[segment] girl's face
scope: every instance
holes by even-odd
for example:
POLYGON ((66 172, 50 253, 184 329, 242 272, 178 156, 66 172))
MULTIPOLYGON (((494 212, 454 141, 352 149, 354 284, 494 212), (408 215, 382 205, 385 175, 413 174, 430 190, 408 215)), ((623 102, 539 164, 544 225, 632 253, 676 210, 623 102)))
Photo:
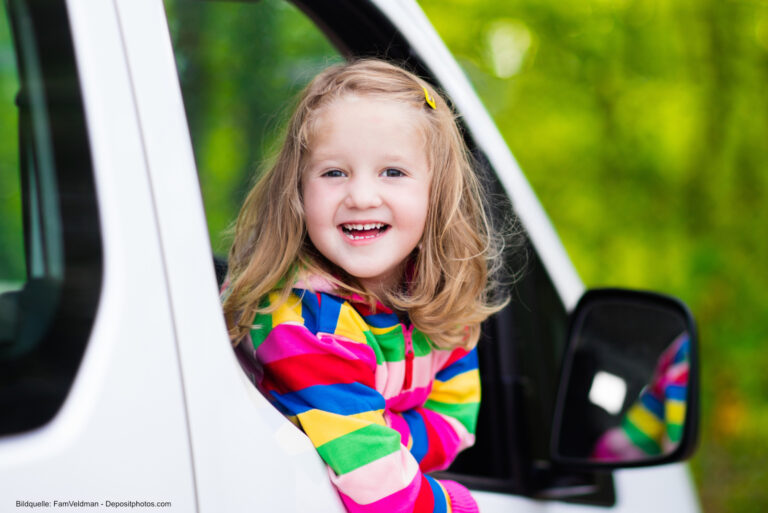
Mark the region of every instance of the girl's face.
POLYGON ((427 215, 431 177, 419 113, 413 107, 394 101, 351 95, 336 100, 321 111, 315 123, 307 166, 302 177, 303 203, 308 234, 315 247, 329 260, 360 280, 365 287, 373 291, 396 284, 402 273, 402 264, 420 241, 423 234, 427 215))

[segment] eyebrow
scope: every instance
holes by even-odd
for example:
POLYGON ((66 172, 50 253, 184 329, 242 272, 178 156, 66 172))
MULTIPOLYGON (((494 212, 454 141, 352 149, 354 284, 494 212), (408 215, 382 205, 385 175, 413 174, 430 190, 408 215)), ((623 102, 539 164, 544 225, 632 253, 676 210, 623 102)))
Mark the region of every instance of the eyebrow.
MULTIPOLYGON (((340 161, 332 154, 318 153, 316 154, 310 154, 308 157, 307 162, 312 164, 325 163, 337 163, 340 161)), ((379 160, 385 163, 390 163, 395 164, 407 162, 407 158, 400 154, 390 153, 382 156, 379 160)))
POLYGON ((322 168, 329 167, 343 167, 338 160, 331 158, 327 156, 320 156, 320 158, 310 157, 307 159, 304 168, 303 172, 308 172, 312 169, 322 168))

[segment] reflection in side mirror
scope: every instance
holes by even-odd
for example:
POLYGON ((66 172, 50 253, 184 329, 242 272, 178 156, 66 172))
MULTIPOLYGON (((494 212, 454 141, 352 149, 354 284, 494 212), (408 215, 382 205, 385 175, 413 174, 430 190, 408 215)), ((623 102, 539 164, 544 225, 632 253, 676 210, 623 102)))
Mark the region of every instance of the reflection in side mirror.
POLYGON ((693 452, 698 424, 698 390, 695 324, 687 308, 677 300, 649 293, 606 289, 590 291, 582 298, 572 316, 571 328, 556 407, 552 449, 553 460, 559 463, 591 467, 628 467, 679 461, 693 452))

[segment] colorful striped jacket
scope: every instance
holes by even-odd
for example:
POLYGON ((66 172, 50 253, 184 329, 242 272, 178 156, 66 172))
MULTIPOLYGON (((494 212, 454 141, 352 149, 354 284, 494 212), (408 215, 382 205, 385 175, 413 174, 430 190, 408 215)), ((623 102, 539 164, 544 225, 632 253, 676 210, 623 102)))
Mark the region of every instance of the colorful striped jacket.
MULTIPOLYGON (((467 489, 455 482, 435 479, 424 473, 447 468, 461 450, 473 444, 480 394, 476 350, 437 350, 421 332, 400 322, 396 315, 381 305, 373 314, 359 298, 342 298, 313 288, 314 292, 295 288, 287 302, 271 314, 257 314, 249 338, 238 344, 238 357, 253 381, 275 406, 306 433, 331 471, 331 478, 349 512, 477 512, 477 506, 467 489)), ((268 300, 276 301, 276 292, 268 300)))

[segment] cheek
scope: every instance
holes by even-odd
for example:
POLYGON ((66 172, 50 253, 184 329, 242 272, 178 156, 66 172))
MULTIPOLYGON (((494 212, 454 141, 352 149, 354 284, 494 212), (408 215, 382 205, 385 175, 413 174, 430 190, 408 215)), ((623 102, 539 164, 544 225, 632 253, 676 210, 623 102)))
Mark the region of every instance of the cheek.
POLYGON ((403 220, 407 225, 414 239, 420 240, 425 230, 428 216, 429 206, 429 187, 425 187, 415 191, 411 194, 401 197, 401 205, 400 210, 403 220))
POLYGON ((333 196, 333 191, 327 187, 323 187, 323 183, 318 181, 312 182, 304 183, 302 204, 304 213, 304 219, 308 235, 317 246, 318 241, 317 238, 325 231, 329 229, 335 229, 335 215, 337 204, 333 196))

